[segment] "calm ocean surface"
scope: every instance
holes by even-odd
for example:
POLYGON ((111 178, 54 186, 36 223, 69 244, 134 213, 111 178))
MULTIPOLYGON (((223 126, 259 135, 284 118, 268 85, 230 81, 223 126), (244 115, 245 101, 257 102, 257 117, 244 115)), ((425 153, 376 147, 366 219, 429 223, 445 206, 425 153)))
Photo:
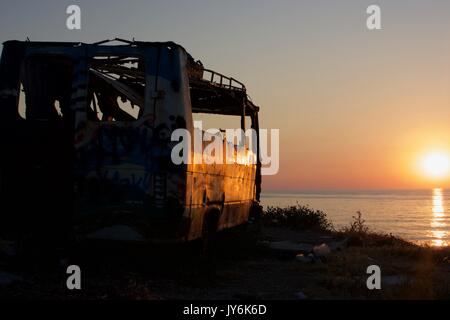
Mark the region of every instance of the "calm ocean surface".
POLYGON ((262 193, 261 201, 263 206, 285 206, 299 204, 309 206, 314 209, 325 211, 336 229, 349 224, 358 210, 362 212, 366 224, 373 230, 398 235, 406 239, 436 246, 450 246, 450 190, 438 189, 429 190, 408 190, 350 191, 332 191, 266 192, 262 193))

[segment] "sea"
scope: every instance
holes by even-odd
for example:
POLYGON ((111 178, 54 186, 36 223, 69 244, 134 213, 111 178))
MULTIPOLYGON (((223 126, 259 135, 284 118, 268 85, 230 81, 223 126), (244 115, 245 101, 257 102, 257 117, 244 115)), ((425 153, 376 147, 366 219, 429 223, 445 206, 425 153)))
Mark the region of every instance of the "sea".
POLYGON ((264 207, 271 206, 277 206, 284 207, 298 204, 308 206, 313 209, 325 212, 335 228, 338 229, 350 224, 357 211, 361 212, 366 224, 371 230, 396 235, 408 240, 421 244, 425 244, 433 246, 450 246, 450 190, 439 188, 419 190, 403 190, 331 191, 263 191, 261 195, 261 202, 264 207))

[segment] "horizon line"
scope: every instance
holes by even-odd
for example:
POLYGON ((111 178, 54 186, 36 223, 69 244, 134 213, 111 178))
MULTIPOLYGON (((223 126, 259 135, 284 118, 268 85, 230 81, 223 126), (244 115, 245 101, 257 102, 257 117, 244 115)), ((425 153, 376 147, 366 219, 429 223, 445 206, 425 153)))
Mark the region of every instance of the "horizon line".
POLYGON ((317 188, 313 188, 309 189, 305 188, 295 189, 262 189, 260 193, 267 193, 274 192, 272 193, 289 192, 328 192, 332 191, 334 192, 338 191, 343 192, 353 192, 358 191, 356 192, 367 191, 419 191, 432 190, 437 189, 450 190, 450 187, 431 187, 427 188, 422 188, 353 188, 323 188, 319 189, 317 188))

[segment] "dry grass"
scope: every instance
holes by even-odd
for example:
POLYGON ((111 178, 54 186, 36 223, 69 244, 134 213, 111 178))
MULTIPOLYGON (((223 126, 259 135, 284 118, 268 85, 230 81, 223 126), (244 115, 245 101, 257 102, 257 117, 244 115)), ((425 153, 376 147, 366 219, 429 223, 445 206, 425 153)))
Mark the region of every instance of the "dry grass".
POLYGON ((297 207, 271 209, 264 219, 264 224, 279 227, 261 228, 259 233, 252 229, 224 231, 215 247, 214 255, 208 258, 201 256, 194 247, 167 248, 159 253, 153 249, 135 250, 112 248, 110 251, 90 246, 83 251, 83 261, 79 261, 83 271, 83 291, 78 293, 69 292, 64 288, 65 270, 46 275, 22 273, 24 281, 11 286, 0 287, 0 298, 73 299, 271 299, 295 299, 300 291, 309 299, 450 299, 450 249, 439 249, 415 245, 392 235, 372 233, 359 214, 347 228, 333 231, 323 213, 303 207, 297 207), (273 241, 285 240, 299 241, 303 238, 320 245, 324 234, 333 240, 347 239, 348 247, 341 251, 333 251, 324 262, 306 263, 290 258, 280 258, 263 243, 269 239, 273 241), (408 280, 388 283, 382 282, 382 290, 368 290, 366 285, 368 265, 380 265, 382 279, 400 277, 408 280), (289 221, 294 224, 287 228, 289 221))

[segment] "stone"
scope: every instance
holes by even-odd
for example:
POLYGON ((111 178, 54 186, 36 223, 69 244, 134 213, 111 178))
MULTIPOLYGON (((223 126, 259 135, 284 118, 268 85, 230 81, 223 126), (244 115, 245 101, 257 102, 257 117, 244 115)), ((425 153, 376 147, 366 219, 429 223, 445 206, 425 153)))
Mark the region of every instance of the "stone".
POLYGON ((327 244, 323 243, 323 244, 316 246, 313 247, 313 252, 316 257, 324 257, 328 256, 331 252, 331 250, 329 246, 327 244))

